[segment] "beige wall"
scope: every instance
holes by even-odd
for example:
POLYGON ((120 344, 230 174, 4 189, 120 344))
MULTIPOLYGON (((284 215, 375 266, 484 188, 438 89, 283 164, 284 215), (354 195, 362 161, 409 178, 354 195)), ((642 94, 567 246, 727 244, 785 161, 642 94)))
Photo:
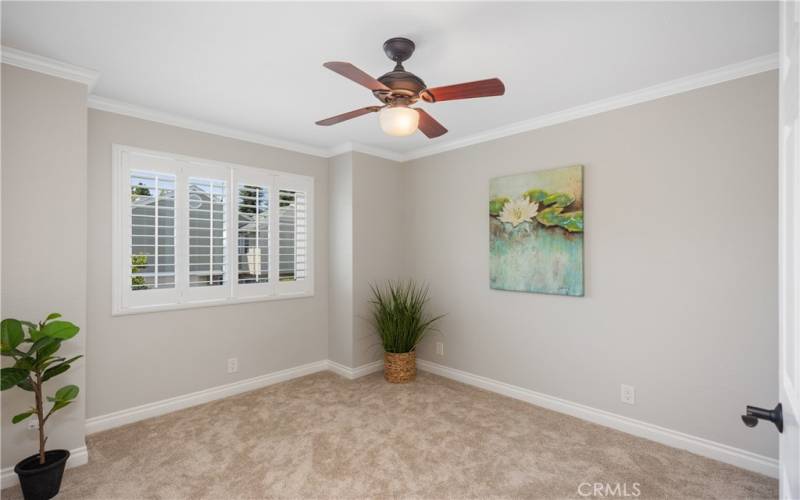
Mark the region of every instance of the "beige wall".
POLYGON ((777 435, 771 426, 743 427, 739 417, 747 403, 771 408, 777 399, 777 73, 773 71, 413 161, 408 167, 408 206, 412 209, 409 237, 413 275, 431 284, 433 311, 449 314, 442 322, 445 357, 436 356, 431 337, 419 352, 422 358, 519 386, 773 457, 777 456, 777 435), (585 258, 586 298, 496 291, 489 288, 487 208, 489 181, 492 177, 580 163, 585 165, 585 258), (636 387, 636 405, 619 402, 622 382, 636 387))
POLYGON ((353 151, 333 158, 330 162, 330 193, 329 206, 330 230, 330 321, 328 353, 330 359, 349 367, 357 367, 381 358, 382 350, 381 345, 371 326, 369 301, 371 297, 370 284, 382 284, 388 279, 401 279, 407 276, 405 229, 407 211, 404 207, 404 172, 402 164, 353 151))
POLYGON ((348 153, 329 159, 329 203, 328 208, 329 230, 329 316, 328 343, 328 359, 347 366, 353 366, 353 327, 354 323, 353 306, 353 263, 353 153, 348 153))
POLYGON ((328 186, 328 161, 324 159, 100 111, 89 110, 88 241, 88 319, 92 333, 88 342, 88 385, 87 416, 92 417, 324 359, 327 355, 328 301, 328 219, 326 214, 328 186), (113 143, 312 176, 315 181, 315 293, 314 297, 111 317, 111 147, 113 143), (226 360, 238 357, 239 372, 227 374, 226 360))
POLYGON ((370 284, 384 285, 387 280, 405 279, 408 275, 406 228, 408 216, 405 188, 406 171, 403 164, 359 153, 353 153, 353 215, 354 283, 353 366, 357 367, 381 358, 383 351, 381 344, 371 324, 371 293, 370 284))
MULTIPOLYGON (((2 317, 38 321, 51 312, 59 312, 82 328, 80 334, 64 344, 60 352, 71 356, 82 353, 92 331, 86 321, 86 237, 87 233, 86 106, 87 86, 2 64, 2 261, 2 317)), ((45 384, 46 395, 52 395, 58 388, 71 383, 80 386, 81 393, 76 402, 53 416, 47 427, 48 448, 76 449, 84 446, 85 409, 88 399, 84 359, 75 363, 68 372, 45 384)), ((32 394, 17 389, 2 392, 2 467, 9 467, 38 450, 36 432, 27 430, 27 422, 14 425, 10 423, 11 417, 33 405, 32 394)))

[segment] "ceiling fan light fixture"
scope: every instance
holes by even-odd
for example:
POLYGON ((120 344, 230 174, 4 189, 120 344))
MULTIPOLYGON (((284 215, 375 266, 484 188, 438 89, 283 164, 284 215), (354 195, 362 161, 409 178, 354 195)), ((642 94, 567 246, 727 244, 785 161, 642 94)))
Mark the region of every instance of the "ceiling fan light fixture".
POLYGON ((387 106, 380 111, 378 116, 380 125, 384 133, 391 136, 407 136, 412 134, 417 131, 419 123, 419 115, 416 110, 403 105, 397 105, 393 106, 387 106))

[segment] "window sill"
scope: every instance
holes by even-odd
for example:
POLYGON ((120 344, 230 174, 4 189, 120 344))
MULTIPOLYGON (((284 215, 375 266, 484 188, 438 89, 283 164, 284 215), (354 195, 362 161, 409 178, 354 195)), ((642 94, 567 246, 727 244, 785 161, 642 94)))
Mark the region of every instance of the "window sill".
POLYGON ((307 298, 315 296, 313 292, 306 292, 288 293, 277 295, 261 296, 241 298, 230 298, 160 305, 155 305, 136 307, 130 307, 125 309, 113 307, 112 316, 122 316, 153 313, 165 311, 171 311, 210 307, 228 306, 261 302, 307 298))

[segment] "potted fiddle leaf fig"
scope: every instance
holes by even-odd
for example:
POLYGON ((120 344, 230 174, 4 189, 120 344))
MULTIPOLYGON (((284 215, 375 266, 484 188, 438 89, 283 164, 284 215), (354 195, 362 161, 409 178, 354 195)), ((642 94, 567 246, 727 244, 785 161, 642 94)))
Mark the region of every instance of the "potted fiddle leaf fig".
POLYGON ((30 408, 12 418, 12 423, 17 424, 35 415, 37 420, 39 452, 19 462, 14 469, 18 476, 25 500, 49 500, 58 493, 66 462, 70 454, 68 450, 46 450, 45 426, 54 413, 68 406, 78 396, 79 388, 74 385, 64 385, 52 395, 45 398, 44 383, 68 370, 73 362, 83 356, 67 358, 56 355, 63 341, 69 340, 79 332, 79 328, 71 322, 60 320, 61 314, 52 313, 43 322, 35 323, 13 319, 5 319, 0 322, 0 355, 14 359, 13 366, 0 369, 0 390, 4 391, 16 387, 32 393, 34 401, 30 408))
POLYGON ((427 286, 421 286, 410 280, 406 282, 397 282, 389 281, 385 290, 372 285, 373 298, 371 302, 373 325, 382 343, 384 351, 384 378, 391 383, 405 383, 413 381, 416 375, 416 347, 426 334, 434 330, 434 323, 444 316, 429 316, 425 310, 429 298, 427 286))

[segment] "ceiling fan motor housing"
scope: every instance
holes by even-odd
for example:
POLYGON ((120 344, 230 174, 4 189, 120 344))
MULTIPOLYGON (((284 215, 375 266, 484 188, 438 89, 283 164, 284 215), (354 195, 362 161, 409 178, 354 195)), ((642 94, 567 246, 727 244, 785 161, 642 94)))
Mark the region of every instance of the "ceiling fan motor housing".
POLYGON ((389 104, 396 103, 412 104, 418 100, 419 93, 426 88, 424 81, 413 73, 406 71, 401 63, 410 58, 416 48, 414 42, 406 38, 400 37, 395 37, 384 42, 383 48, 388 58, 396 62, 394 70, 381 76, 377 80, 391 89, 391 94, 385 91, 373 91, 374 95, 383 102, 389 104))

